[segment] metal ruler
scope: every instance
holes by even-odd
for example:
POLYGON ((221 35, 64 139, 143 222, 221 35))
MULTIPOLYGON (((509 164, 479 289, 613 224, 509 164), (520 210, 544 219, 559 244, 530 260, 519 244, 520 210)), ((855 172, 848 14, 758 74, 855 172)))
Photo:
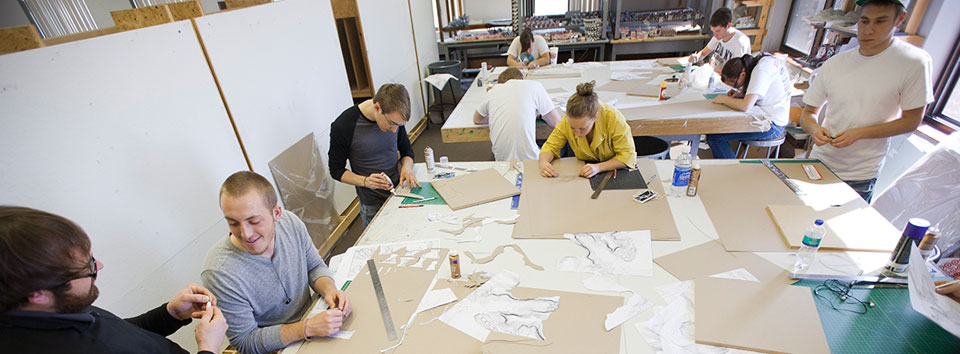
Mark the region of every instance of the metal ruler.
MULTIPOLYGON (((520 196, 521 195, 516 195, 512 197, 511 205, 511 209, 513 210, 517 210, 519 206, 520 196)), ((523 175, 523 173, 519 173, 516 178, 515 186, 519 189, 522 187, 523 175)))
POLYGON ((608 182, 612 178, 614 171, 609 171, 603 178, 598 186, 591 196, 591 199, 597 199, 600 194, 603 190, 608 182))
POLYGON ((475 169, 460 167, 449 165, 443 165, 437 164, 436 166, 440 168, 457 170, 461 171, 472 172, 476 172, 477 170, 475 169))
POLYGON ((786 185, 797 195, 806 195, 795 182, 789 179, 789 177, 780 169, 776 166, 768 159, 764 159, 760 162, 770 170, 786 185))
POLYGON ((391 341, 397 340, 397 334, 386 300, 383 290, 381 281, 379 277, 376 265, 373 259, 368 259, 367 264, 373 285, 377 298, 388 339, 391 341))
POLYGON ((892 277, 888 277, 881 275, 853 275, 831 274, 814 274, 790 273, 790 278, 794 279, 819 281, 830 280, 837 280, 843 282, 847 282, 854 286, 863 285, 878 287, 897 287, 907 285, 907 278, 892 277))

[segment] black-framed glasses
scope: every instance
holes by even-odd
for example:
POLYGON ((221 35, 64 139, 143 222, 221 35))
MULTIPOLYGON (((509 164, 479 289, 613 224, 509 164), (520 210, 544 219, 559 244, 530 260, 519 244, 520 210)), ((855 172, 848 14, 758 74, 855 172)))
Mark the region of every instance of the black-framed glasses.
POLYGON ((76 276, 63 283, 66 284, 73 280, 80 279, 88 277, 95 279, 97 278, 98 269, 96 260, 92 255, 89 263, 89 273, 76 276))

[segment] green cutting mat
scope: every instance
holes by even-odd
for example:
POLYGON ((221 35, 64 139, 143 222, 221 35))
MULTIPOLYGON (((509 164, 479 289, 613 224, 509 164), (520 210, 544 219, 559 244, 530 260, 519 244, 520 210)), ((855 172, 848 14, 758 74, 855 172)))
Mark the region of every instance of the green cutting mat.
POLYGON ((439 194, 435 189, 430 182, 419 182, 422 188, 410 190, 415 194, 425 197, 425 198, 436 197, 436 199, 431 200, 423 202, 419 202, 419 199, 407 197, 402 200, 400 204, 413 204, 436 205, 445 205, 447 204, 443 198, 439 194))
MULTIPOLYGON (((874 301, 875 307, 869 309, 866 314, 859 314, 834 310, 828 302, 814 295, 818 312, 831 352, 836 353, 947 353, 960 351, 960 338, 954 336, 911 308, 908 289, 885 289, 852 289, 851 294, 864 301, 874 301)), ((802 281, 795 284, 812 289, 823 282, 802 281)), ((825 294, 830 299, 833 294, 825 294)))

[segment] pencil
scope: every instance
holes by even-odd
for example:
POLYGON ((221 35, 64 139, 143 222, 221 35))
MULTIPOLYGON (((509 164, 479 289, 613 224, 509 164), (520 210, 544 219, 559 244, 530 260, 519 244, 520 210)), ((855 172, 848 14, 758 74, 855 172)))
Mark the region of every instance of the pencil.
POLYGON ((960 279, 958 279, 945 283, 941 284, 937 286, 936 285, 936 289, 941 289, 945 288, 954 284, 960 283, 960 279))
POLYGON ((398 207, 400 208, 411 208, 422 207, 425 205, 423 204, 408 204, 406 205, 402 205, 398 207))

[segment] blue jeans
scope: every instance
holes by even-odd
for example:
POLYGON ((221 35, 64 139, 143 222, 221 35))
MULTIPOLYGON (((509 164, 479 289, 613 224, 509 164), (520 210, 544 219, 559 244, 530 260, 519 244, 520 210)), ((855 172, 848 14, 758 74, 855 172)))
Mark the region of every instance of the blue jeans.
POLYGON ((764 132, 736 133, 708 134, 706 138, 715 159, 727 159, 736 158, 735 153, 729 143, 730 141, 753 140, 766 140, 780 137, 783 133, 785 127, 772 124, 770 129, 764 132))
POLYGON ((363 229, 365 229, 376 215, 382 206, 384 202, 380 202, 382 203, 369 205, 360 203, 359 205, 360 209, 359 213, 362 221, 363 229))
POLYGON ((873 189, 877 180, 876 176, 875 178, 867 180, 851 181, 843 181, 846 183, 853 189, 868 203, 870 203, 872 199, 873 189))

